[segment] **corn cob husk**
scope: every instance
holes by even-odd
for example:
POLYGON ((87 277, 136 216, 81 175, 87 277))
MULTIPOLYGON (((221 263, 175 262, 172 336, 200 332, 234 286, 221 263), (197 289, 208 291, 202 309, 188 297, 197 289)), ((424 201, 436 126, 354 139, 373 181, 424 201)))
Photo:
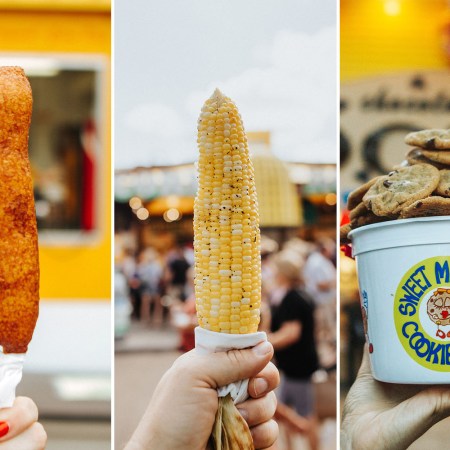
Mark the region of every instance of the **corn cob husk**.
MULTIPOLYGON (((260 239, 257 201, 253 167, 249 155, 247 140, 240 115, 235 104, 218 90, 203 105, 198 126, 198 141, 199 153, 198 172, 199 184, 194 206, 195 293, 199 326, 210 331, 231 334, 244 334, 257 332, 260 316, 261 288, 260 239)), ((213 449, 224 450, 253 449, 252 439, 248 426, 239 413, 230 396, 219 399, 219 408, 211 440, 213 449)))
POLYGON ((236 407, 230 395, 226 395, 228 396, 219 398, 219 406, 215 421, 213 430, 210 441, 211 448, 217 450, 254 450, 253 440, 247 423, 242 417, 236 407))

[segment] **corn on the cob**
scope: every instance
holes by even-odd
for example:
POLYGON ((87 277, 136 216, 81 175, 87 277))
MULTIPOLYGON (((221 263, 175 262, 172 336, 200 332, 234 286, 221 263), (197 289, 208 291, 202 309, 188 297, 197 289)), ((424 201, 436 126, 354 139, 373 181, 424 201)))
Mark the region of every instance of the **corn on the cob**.
POLYGON ((204 105, 198 122, 198 145, 199 149, 198 174, 198 191, 194 207, 195 288, 197 312, 200 327, 217 332, 235 334, 253 333, 257 331, 260 314, 261 287, 260 238, 257 202, 253 167, 249 155, 247 140, 240 115, 235 104, 217 89, 204 105))

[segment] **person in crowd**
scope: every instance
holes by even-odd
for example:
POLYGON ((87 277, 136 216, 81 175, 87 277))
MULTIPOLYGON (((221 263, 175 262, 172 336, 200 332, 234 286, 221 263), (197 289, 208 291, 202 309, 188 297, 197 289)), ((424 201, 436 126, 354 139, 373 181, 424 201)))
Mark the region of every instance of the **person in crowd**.
MULTIPOLYGON (((448 386, 437 386, 427 387, 415 385, 403 385, 384 383, 375 380, 371 372, 367 345, 366 344, 362 364, 357 377, 346 398, 342 417, 341 438, 341 450, 357 450, 379 449, 388 450, 405 450, 435 424, 450 416, 450 391, 448 386)), ((441 447, 445 449, 446 445, 443 441, 441 447)))
POLYGON ((135 275, 137 266, 136 259, 135 255, 133 250, 129 248, 125 248, 123 256, 120 261, 119 267, 121 271, 125 276, 127 280, 132 278, 135 275))
POLYGON ((163 271, 157 252, 151 248, 147 248, 141 252, 137 273, 139 279, 141 283, 141 287, 140 288, 142 301, 141 312, 141 319, 157 325, 163 324, 163 309, 159 290, 161 277, 162 277, 163 271))
POLYGON ((126 278, 129 292, 129 296, 132 308, 131 318, 139 320, 141 316, 141 281, 139 278, 137 271, 138 266, 137 263, 137 259, 132 249, 126 248, 124 252, 124 257, 117 265, 126 278))
POLYGON ((336 337, 336 268, 331 260, 335 255, 335 244, 333 240, 328 238, 322 238, 317 241, 317 249, 312 252, 307 258, 303 272, 306 290, 312 298, 317 306, 316 311, 316 321, 318 328, 318 334, 322 336, 324 340, 335 341, 336 337))
POLYGON ((217 388, 242 379, 249 378, 249 399, 237 406, 250 428, 256 449, 269 448, 278 437, 278 428, 276 422, 272 419, 276 406, 276 399, 273 391, 279 383, 278 371, 270 361, 273 355, 273 347, 266 341, 250 349, 236 350, 205 355, 200 355, 194 351, 188 352, 177 359, 173 365, 165 374, 157 386, 149 405, 125 450, 206 450, 213 426, 218 407, 217 388))
MULTIPOLYGON (((315 341, 314 318, 314 305, 312 299, 299 287, 301 283, 301 268, 297 260, 296 263, 281 252, 275 260, 277 274, 276 278, 278 287, 271 299, 271 332, 267 335, 274 348, 276 363, 282 374, 282 380, 278 395, 280 403, 290 406, 295 410, 297 414, 309 420, 310 424, 307 434, 311 450, 318 450, 317 420, 315 416, 315 409, 314 392, 311 377, 318 368, 318 358, 315 341)), ((292 440, 290 434, 286 434, 287 448, 292 449, 292 440)))
POLYGON ((0 409, 0 450, 44 450, 46 446, 47 436, 43 427, 38 421, 38 410, 36 405, 30 398, 24 397, 17 397, 12 407, 0 409))
POLYGON ((190 293, 184 303, 180 302, 173 303, 170 310, 172 319, 172 323, 179 332, 180 342, 180 351, 185 352, 192 350, 195 346, 195 335, 194 331, 198 323, 196 311, 194 283, 194 268, 190 267, 188 270, 187 275, 188 284, 190 293))
POLYGON ((185 290, 187 279, 187 272, 190 266, 185 256, 183 247, 179 244, 168 258, 167 265, 168 294, 177 299, 183 301, 186 299, 186 294, 185 290))
POLYGON ((279 249, 279 244, 274 240, 263 234, 261 236, 261 269, 263 296, 267 296, 271 292, 275 285, 275 269, 273 263, 273 257, 279 249))
POLYGON ((262 296, 268 296, 272 290, 276 287, 275 272, 273 261, 273 254, 262 250, 261 253, 261 266, 262 288, 262 296))

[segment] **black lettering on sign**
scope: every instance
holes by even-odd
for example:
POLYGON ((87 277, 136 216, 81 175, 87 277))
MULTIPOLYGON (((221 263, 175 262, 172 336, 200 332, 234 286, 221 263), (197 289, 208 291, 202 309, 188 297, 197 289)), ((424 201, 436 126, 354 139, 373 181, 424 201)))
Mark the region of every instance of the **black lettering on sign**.
POLYGON ((412 131, 416 131, 422 129, 419 127, 403 123, 386 126, 378 129, 369 135, 368 136, 363 143, 362 152, 362 160, 366 162, 368 169, 370 169, 383 174, 390 172, 391 168, 384 167, 381 161, 381 152, 383 141, 392 133, 401 133, 406 134, 412 131))

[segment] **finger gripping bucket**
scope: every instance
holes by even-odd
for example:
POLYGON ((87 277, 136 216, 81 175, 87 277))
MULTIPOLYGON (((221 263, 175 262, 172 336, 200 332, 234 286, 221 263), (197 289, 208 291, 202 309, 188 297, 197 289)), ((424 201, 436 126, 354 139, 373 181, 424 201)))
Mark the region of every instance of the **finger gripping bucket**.
POLYGON ((394 383, 437 384, 450 384, 450 216, 442 216, 391 221, 362 227, 351 231, 353 254, 357 262, 358 277, 365 334, 368 343, 373 374, 377 380, 394 383))

